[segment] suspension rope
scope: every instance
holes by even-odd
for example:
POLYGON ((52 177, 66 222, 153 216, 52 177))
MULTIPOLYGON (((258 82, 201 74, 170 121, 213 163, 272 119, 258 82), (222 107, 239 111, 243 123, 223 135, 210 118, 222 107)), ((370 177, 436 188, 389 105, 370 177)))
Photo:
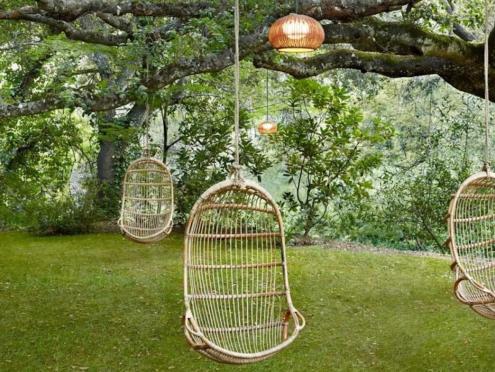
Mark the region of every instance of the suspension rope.
MULTIPOLYGON (((146 88, 145 107, 145 119, 142 125, 144 130, 143 141, 143 156, 148 157, 150 153, 149 148, 149 144, 148 140, 150 127, 150 114, 149 95, 149 91, 148 87, 144 87, 146 88)), ((145 54, 144 60, 146 73, 146 82, 150 81, 149 80, 149 59, 148 61, 149 56, 145 54)))
POLYGON ((489 127, 490 113, 490 102, 489 79, 489 36, 490 32, 489 27, 489 0, 485 0, 485 39, 484 58, 485 92, 485 110, 484 114, 485 136, 484 161, 484 167, 487 171, 489 169, 491 150, 489 137, 490 137, 489 127))
POLYGON ((267 68, 266 73, 266 120, 268 123, 269 117, 269 71, 267 68))
POLYGON ((239 153, 240 131, 239 125, 240 119, 240 63, 239 40, 240 18, 239 0, 235 0, 235 74, 234 72, 235 80, 235 151, 234 174, 235 176, 239 176, 240 170, 240 157, 239 153))

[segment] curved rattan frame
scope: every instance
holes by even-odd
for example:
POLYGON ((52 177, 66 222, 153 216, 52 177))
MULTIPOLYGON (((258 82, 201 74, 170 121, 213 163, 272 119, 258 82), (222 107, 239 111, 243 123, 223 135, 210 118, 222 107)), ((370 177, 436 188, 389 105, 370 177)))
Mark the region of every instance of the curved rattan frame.
POLYGON ((459 301, 471 307, 476 313, 491 319, 495 319, 495 174, 490 171, 483 171, 473 175, 465 180, 451 200, 448 216, 448 226, 449 236, 448 243, 453 259, 451 267, 455 275, 454 294, 459 301))
POLYGON ((123 185, 121 211, 118 223, 124 236, 133 241, 140 243, 152 243, 160 241, 171 232, 173 225, 174 203, 174 191, 172 177, 168 167, 159 160, 145 155, 130 164, 124 177, 123 185), (143 209, 153 211, 143 214, 143 209), (134 178, 138 177, 138 183, 134 178))
POLYGON ((283 222, 279 208, 267 191, 254 182, 240 179, 232 179, 216 184, 206 191, 194 205, 186 229, 184 263, 184 291, 186 312, 184 317, 185 335, 191 346, 200 353, 216 361, 234 364, 246 364, 266 359, 291 344, 305 325, 304 317, 293 307, 288 279, 283 222), (271 259, 257 259, 267 253, 280 255, 276 263, 271 259), (278 281, 269 282, 269 275, 276 278, 278 272, 278 281), (278 301, 278 311, 273 311, 275 301, 278 301), (271 307, 272 315, 263 315, 271 307), (261 350, 261 344, 270 346, 261 350), (251 291, 256 288, 264 290, 251 291))

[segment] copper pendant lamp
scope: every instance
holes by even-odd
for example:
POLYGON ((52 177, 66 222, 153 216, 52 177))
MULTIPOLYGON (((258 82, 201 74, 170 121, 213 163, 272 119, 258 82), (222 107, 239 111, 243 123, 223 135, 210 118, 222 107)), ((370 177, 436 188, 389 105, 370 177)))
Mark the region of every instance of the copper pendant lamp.
POLYGON ((260 135, 266 135, 273 134, 277 133, 277 123, 269 118, 269 72, 267 69, 266 76, 266 118, 258 124, 258 128, 257 128, 260 135))
POLYGON ((325 40, 325 33, 321 24, 314 19, 308 16, 293 13, 274 22, 270 28, 268 38, 272 46, 280 52, 291 53, 304 53, 311 52, 319 48, 325 40))

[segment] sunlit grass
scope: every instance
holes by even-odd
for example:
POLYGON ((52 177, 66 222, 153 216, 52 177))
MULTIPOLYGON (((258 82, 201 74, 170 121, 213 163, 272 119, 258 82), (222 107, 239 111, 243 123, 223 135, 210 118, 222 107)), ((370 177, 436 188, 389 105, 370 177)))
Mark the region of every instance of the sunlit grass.
MULTIPOLYGON (((135 244, 113 234, 38 238, 16 233, 2 233, 0 237, 0 371, 85 370, 139 371, 144 370, 232 370, 232 367, 216 364, 189 350, 181 329, 182 303, 182 236, 176 234, 156 245, 146 246, 135 244)), ((238 369, 258 371, 314 371, 371 369, 396 371, 413 370, 492 370, 495 363, 495 323, 479 317, 453 299, 447 260, 399 255, 389 255, 335 251, 319 248, 290 248, 288 254, 294 303, 306 317, 308 324, 298 340, 287 349, 268 361, 238 369)))

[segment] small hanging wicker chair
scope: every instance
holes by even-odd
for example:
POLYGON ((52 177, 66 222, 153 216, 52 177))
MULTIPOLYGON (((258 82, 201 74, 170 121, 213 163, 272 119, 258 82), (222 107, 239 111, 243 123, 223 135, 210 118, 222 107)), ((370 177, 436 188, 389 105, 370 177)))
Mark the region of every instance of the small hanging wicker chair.
POLYGON ((172 230, 174 205, 173 184, 170 172, 166 165, 160 161, 151 157, 146 149, 143 156, 131 163, 126 172, 123 184, 123 193, 119 225, 123 234, 131 240, 141 243, 151 243, 159 241, 169 234, 172 230))
POLYGON ((186 338, 195 350, 216 361, 234 364, 246 364, 266 359, 290 344, 305 325, 305 320, 292 304, 288 280, 283 223, 279 209, 268 192, 256 183, 241 179, 232 179, 214 185, 203 194, 193 207, 186 230, 185 247, 184 285, 186 311, 184 319, 186 338))
POLYGON ((459 301, 470 306, 476 313, 491 319, 495 319, 495 174, 488 170, 477 173, 466 179, 452 199, 449 207, 448 220, 449 237, 448 242, 453 258, 453 262, 451 266, 455 276, 454 292, 459 301))

